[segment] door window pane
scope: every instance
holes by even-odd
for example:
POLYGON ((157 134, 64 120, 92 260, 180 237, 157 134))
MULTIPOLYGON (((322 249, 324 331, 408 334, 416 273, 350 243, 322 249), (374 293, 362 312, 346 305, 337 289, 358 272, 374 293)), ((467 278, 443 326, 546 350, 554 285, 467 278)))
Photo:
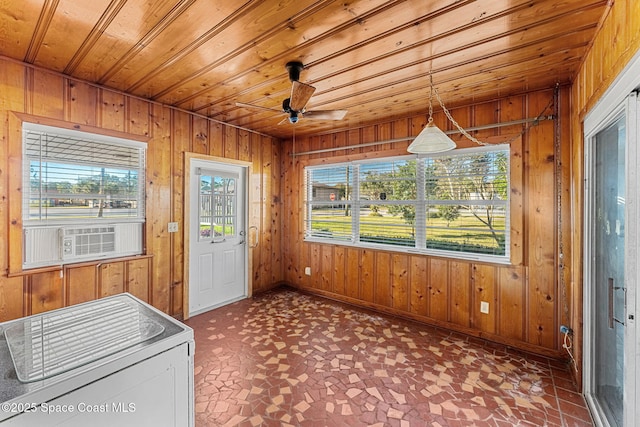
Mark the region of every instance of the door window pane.
POLYGON ((199 240, 220 240, 229 237, 235 237, 236 233, 236 178, 213 175, 200 175, 200 194, 199 217, 200 230, 199 235, 199 240))

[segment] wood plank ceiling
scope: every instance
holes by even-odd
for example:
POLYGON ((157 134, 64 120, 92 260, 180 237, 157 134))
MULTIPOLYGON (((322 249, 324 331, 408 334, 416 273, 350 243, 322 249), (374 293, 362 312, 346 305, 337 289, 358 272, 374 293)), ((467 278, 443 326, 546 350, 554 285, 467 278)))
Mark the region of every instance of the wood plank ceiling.
POLYGON ((218 120, 281 138, 291 138, 293 125, 297 135, 321 133, 428 112, 429 72, 446 105, 451 107, 570 83, 606 9, 607 0, 199 0, 7 0, 0 3, 0 55, 187 110, 218 120), (285 66, 288 61, 302 61, 305 66, 299 80, 317 88, 307 107, 308 111, 342 109, 349 110, 343 121, 302 119, 296 124, 280 124, 286 113, 235 106, 237 101, 280 111, 292 88, 285 66))

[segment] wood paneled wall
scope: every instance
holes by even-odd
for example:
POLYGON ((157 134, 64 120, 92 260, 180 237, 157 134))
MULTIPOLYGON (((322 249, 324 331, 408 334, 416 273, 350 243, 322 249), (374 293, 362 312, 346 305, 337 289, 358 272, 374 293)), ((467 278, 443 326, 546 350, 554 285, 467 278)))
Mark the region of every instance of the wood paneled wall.
MULTIPOLYGON (((604 17, 590 49, 585 56, 581 67, 575 79, 571 89, 572 112, 571 117, 571 129, 572 153, 570 166, 572 207, 574 212, 572 230, 583 230, 583 215, 584 197, 583 191, 584 173, 584 154, 583 121, 586 115, 595 105, 629 62, 640 50, 640 2, 636 0, 618 0, 610 3, 608 12, 604 17)), ((576 379, 581 386, 582 380, 583 346, 582 342, 583 330, 583 258, 582 249, 584 244, 582 232, 575 232, 570 245, 574 248, 572 259, 568 259, 573 273, 571 289, 572 310, 570 324, 574 332, 574 355, 576 359, 576 379)))
MULTIPOLYGON (((283 233, 287 238, 284 247, 284 277, 287 282, 310 292, 434 324, 554 357, 561 356, 559 325, 568 318, 570 300, 566 299, 567 289, 560 287, 568 281, 569 273, 558 263, 560 246, 565 257, 569 254, 570 225, 569 180, 561 165, 569 163, 570 150, 569 105, 569 88, 558 88, 456 109, 451 112, 463 127, 504 122, 553 113, 555 107, 548 104, 554 100, 560 115, 557 120, 539 122, 511 143, 512 251, 511 265, 499 265, 331 244, 305 242, 303 238, 303 201, 302 189, 303 169, 305 165, 405 154, 409 141, 395 142, 330 152, 292 155, 325 148, 337 148, 362 143, 391 140, 417 134, 427 119, 423 116, 363 127, 349 131, 303 138, 288 142, 283 156, 284 216, 289 219, 283 224, 283 233), (480 301, 490 301, 490 314, 480 314, 480 301), (311 277, 304 274, 304 267, 311 267, 311 277)), ((478 139, 496 142, 512 140, 524 128, 520 125, 477 131, 478 139)), ((434 120, 442 129, 448 126, 442 113, 436 113, 434 120)), ((469 147, 475 144, 458 137, 458 147, 469 147)))
POLYGON ((281 250, 280 144, 275 139, 209 120, 205 118, 74 80, 0 57, 0 112, 3 122, 2 143, 0 147, 0 261, 0 321, 60 307, 122 289, 130 289, 143 295, 148 291, 148 300, 159 309, 177 317, 182 316, 184 250, 182 229, 184 208, 183 203, 184 152, 190 152, 252 162, 253 174, 249 181, 252 198, 248 207, 249 224, 258 228, 250 237, 253 244, 257 238, 257 248, 249 250, 253 268, 250 274, 254 292, 268 288, 282 281, 281 250), (126 263, 103 264, 100 274, 96 275, 97 262, 84 270, 64 268, 49 272, 21 273, 20 149, 19 118, 26 115, 50 124, 61 123, 85 130, 105 133, 122 132, 134 138, 148 140, 146 195, 147 199, 146 252, 150 261, 148 274, 126 263), (169 221, 179 222, 180 233, 169 233, 166 228, 169 221), (147 291, 142 290, 140 282, 146 278, 147 291), (82 280, 87 282, 83 291, 82 280))

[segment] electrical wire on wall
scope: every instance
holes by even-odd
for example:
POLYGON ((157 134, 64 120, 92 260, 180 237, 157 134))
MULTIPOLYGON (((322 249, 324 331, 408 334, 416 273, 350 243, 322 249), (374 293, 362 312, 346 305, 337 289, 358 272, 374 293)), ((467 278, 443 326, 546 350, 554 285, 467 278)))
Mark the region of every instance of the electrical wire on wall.
MULTIPOLYGON (((560 289, 563 310, 560 322, 565 320, 570 321, 570 313, 564 272, 565 268, 563 232, 562 197, 562 162, 561 139, 561 126, 559 110, 559 84, 556 84, 553 97, 554 134, 554 148, 556 199, 557 245, 558 263, 557 272, 558 278, 557 282, 560 289)), ((564 325, 560 325, 560 332, 563 336, 563 347, 567 352, 570 357, 575 370, 578 371, 577 363, 573 353, 572 329, 564 325)))
POLYGON ((565 326, 561 326, 561 332, 563 335, 563 347, 568 353, 571 359, 573 365, 576 372, 578 372, 577 362, 573 354, 573 344, 571 336, 572 336, 573 332, 571 329, 565 326))

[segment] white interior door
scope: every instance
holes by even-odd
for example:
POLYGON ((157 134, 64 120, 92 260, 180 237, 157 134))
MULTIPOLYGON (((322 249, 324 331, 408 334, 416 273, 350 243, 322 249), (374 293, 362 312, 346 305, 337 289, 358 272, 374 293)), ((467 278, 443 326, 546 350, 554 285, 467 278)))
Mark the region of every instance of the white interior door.
POLYGON ((586 162, 585 256, 585 396, 598 426, 634 426, 638 416, 637 388, 639 382, 637 364, 639 356, 636 323, 638 268, 638 234, 640 230, 638 170, 640 163, 638 159, 638 102, 636 94, 632 93, 597 124, 585 138, 587 155, 586 162))
POLYGON ((190 186, 189 203, 190 207, 189 246, 189 315, 192 316, 247 297, 247 283, 245 215, 245 179, 246 171, 243 167, 196 159, 192 159, 190 167, 190 186))

